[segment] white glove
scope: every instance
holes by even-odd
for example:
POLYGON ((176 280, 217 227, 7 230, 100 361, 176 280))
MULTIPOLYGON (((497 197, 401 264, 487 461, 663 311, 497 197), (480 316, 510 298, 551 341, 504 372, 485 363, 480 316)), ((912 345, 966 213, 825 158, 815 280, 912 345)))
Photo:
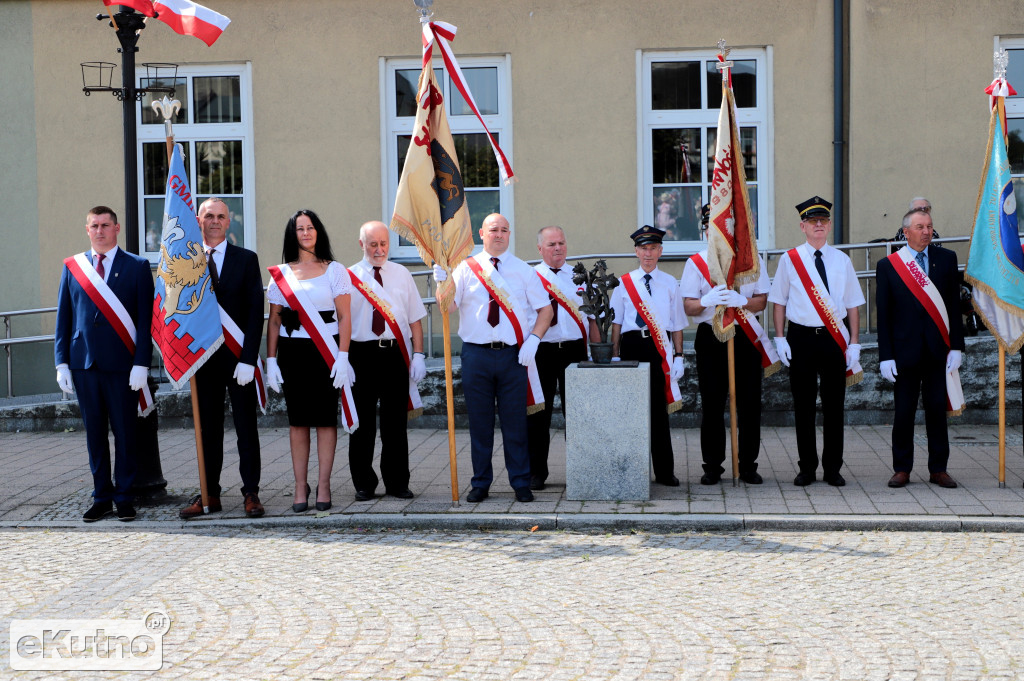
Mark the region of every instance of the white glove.
POLYGON ((266 382, 268 387, 272 390, 279 393, 281 392, 281 385, 284 381, 282 374, 278 365, 278 361, 276 357, 267 357, 267 363, 266 382))
POLYGON ((613 356, 611 359, 611 362, 615 363, 616 362, 622 362, 621 357, 617 356, 613 356))
POLYGON ((725 305, 728 300, 728 291, 723 283, 713 288, 700 299, 700 304, 705 308, 714 307, 720 305, 725 305))
POLYGON ((672 380, 677 381, 683 378, 685 370, 685 363, 682 356, 678 356, 673 359, 673 363, 671 369, 671 376, 672 380))
POLYGON ((521 365, 526 366, 534 362, 537 350, 541 339, 532 333, 523 343, 519 352, 518 360, 521 365))
POLYGON ((895 360, 885 360, 880 363, 880 371, 883 378, 891 383, 895 383, 897 375, 896 363, 895 360))
POLYGON ((958 350, 950 350, 947 356, 946 367, 946 372, 948 373, 960 368, 962 363, 962 352, 958 350))
POLYGON ((855 363, 859 362, 861 348, 861 344, 849 344, 846 353, 846 363, 847 361, 846 369, 851 370, 855 363))
POLYGON ((129 386, 132 391, 136 391, 141 390, 146 383, 146 380, 148 376, 148 367, 134 365, 131 370, 129 377, 129 386))
POLYGON ((432 267, 433 273, 434 278, 437 283, 441 283, 445 281, 448 277, 448 273, 444 268, 439 265, 435 263, 432 267))
POLYGON ((780 359, 785 366, 789 367, 792 356, 791 349, 785 337, 774 337, 774 342, 777 353, 779 355, 780 359))
POLYGON ((413 353, 410 369, 410 377, 413 382, 418 383, 425 378, 426 373, 425 360, 425 356, 421 353, 413 353))
POLYGON ((748 298, 733 290, 727 290, 727 301, 726 303, 729 307, 738 308, 742 307, 748 303, 748 298))
POLYGON ((72 376, 67 364, 62 363, 56 367, 57 373, 56 380, 62 392, 68 394, 74 394, 75 390, 73 384, 72 376))
POLYGON ((241 363, 237 363, 234 371, 233 376, 239 386, 245 386, 253 380, 255 371, 255 367, 252 365, 241 363))
POLYGON ((355 381, 354 370, 348 360, 348 352, 339 350, 335 364, 332 368, 330 376, 333 380, 333 384, 335 388, 351 387, 355 381))

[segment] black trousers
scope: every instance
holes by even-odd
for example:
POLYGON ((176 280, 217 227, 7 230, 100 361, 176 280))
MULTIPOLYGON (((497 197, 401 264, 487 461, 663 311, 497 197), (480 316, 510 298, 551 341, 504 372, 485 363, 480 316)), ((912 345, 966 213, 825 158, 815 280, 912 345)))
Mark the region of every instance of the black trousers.
POLYGON ((349 437, 349 463, 353 485, 356 490, 374 491, 379 480, 372 467, 372 463, 377 432, 377 406, 379 402, 381 449, 380 470, 386 491, 400 492, 408 488, 410 478, 407 429, 408 418, 409 374, 400 347, 396 344, 382 348, 376 341, 366 342, 352 342, 349 351, 349 359, 356 373, 356 380, 352 387, 353 397, 360 425, 349 437))
MULTIPOLYGON (((726 458, 726 433, 724 416, 728 395, 728 368, 727 343, 718 341, 710 323, 700 323, 695 339, 696 361, 702 409, 701 432, 701 445, 704 472, 719 477, 726 471, 722 465, 726 458)), ((734 342, 739 450, 738 455, 740 473, 755 472, 760 445, 762 367, 760 353, 742 331, 737 328, 734 342)))
POLYGON ((914 451, 913 433, 915 415, 920 394, 924 406, 928 449, 928 468, 930 473, 946 472, 949 452, 946 409, 947 397, 945 382, 945 357, 937 358, 924 349, 913 365, 899 365, 894 390, 895 409, 892 433, 893 468, 895 472, 909 472, 913 469, 914 451))
POLYGON ((581 339, 562 343, 550 342, 540 342, 536 356, 536 362, 545 403, 544 409, 527 417, 527 430, 531 477, 536 477, 543 481, 548 478, 548 460, 550 440, 550 427, 553 410, 553 403, 556 390, 561 399, 561 413, 565 417, 565 372, 568 365, 587 360, 586 340, 581 339))
POLYGON ((800 472, 815 476, 818 464, 815 430, 816 398, 820 392, 823 420, 823 445, 821 460, 824 476, 830 476, 839 473, 843 460, 844 434, 844 411, 846 380, 846 359, 842 350, 824 327, 806 327, 790 322, 787 336, 792 352, 790 380, 794 406, 797 444, 800 472))
POLYGON ((195 373, 202 434, 208 494, 216 498, 221 496, 220 477, 223 464, 225 405, 225 392, 230 399, 239 455, 239 468, 242 485, 241 494, 258 493, 261 469, 261 452, 257 427, 257 402, 255 381, 240 387, 232 376, 238 361, 227 347, 223 346, 195 373))
POLYGON ((671 440, 665 393, 665 378, 661 364, 662 360, 652 337, 643 338, 640 331, 632 331, 620 335, 620 356, 622 360, 633 360, 649 363, 650 375, 651 450, 652 464, 656 479, 666 479, 674 475, 674 458, 671 440))

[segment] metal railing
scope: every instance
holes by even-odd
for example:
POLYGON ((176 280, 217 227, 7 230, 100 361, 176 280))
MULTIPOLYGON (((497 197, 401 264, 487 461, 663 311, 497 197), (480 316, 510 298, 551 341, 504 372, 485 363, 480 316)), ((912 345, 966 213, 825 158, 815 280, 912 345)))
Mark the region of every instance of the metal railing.
MULTIPOLYGON (((873 303, 874 263, 902 247, 906 241, 880 241, 838 245, 834 247, 845 252, 854 260, 857 277, 862 282, 866 303, 865 310, 861 318, 861 332, 870 335, 875 328, 872 317, 873 303), (878 257, 872 258, 875 252, 881 253, 878 257), (858 267, 861 261, 864 268, 858 267)), ((53 342, 53 335, 12 337, 11 319, 15 317, 56 313, 56 307, 34 309, 0 312, 4 322, 5 336, 0 341, 6 355, 7 381, 7 397, 13 397, 13 377, 12 346, 53 342)), ((423 278, 424 294, 422 300, 428 311, 425 331, 426 353, 428 357, 434 357, 434 316, 436 301, 431 270, 412 271, 414 278, 423 278)), ((568 257, 567 261, 590 261, 601 259, 610 261, 635 259, 635 253, 595 253, 568 257)), ((779 259, 789 248, 760 250, 771 277, 777 267, 779 259)), ((971 237, 961 236, 935 239, 933 243, 942 244, 968 243, 971 237)), ((691 254, 664 254, 661 259, 664 263, 680 263, 689 258, 691 254)), ((772 306, 770 302, 764 313, 764 327, 771 336, 773 330, 772 306)), ((162 369, 162 359, 157 352, 157 369, 162 369)), ((526 261, 532 265, 541 262, 537 259, 526 261)), ((965 258, 959 258, 962 272, 965 258)), ((631 262, 628 270, 635 269, 631 262)))

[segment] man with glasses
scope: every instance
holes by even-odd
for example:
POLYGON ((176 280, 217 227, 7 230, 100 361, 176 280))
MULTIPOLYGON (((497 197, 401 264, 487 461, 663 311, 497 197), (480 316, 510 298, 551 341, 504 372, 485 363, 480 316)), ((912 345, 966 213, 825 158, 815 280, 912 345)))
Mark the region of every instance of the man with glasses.
POLYGON ((800 471, 793 482, 799 487, 815 483, 818 464, 815 430, 815 404, 820 385, 824 438, 821 460, 824 481, 833 486, 846 485, 840 470, 843 463, 845 389, 864 378, 859 362, 859 306, 866 302, 850 258, 826 243, 831 224, 831 204, 817 195, 796 206, 806 242, 781 256, 768 298, 774 305, 775 344, 781 361, 790 368, 790 381, 793 398, 800 471), (788 335, 783 336, 786 319, 789 323, 788 335))

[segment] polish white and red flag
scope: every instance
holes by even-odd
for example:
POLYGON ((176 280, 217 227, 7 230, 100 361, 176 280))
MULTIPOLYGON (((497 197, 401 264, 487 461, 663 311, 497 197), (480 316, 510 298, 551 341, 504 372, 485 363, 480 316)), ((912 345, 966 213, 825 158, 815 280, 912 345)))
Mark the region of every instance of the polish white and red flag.
MULTIPOLYGON (((712 183, 709 199, 710 209, 707 264, 713 285, 724 284, 730 289, 738 288, 740 284, 758 280, 760 261, 757 254, 755 222, 748 194, 736 118, 736 108, 729 69, 733 63, 726 60, 728 51, 721 40, 719 59, 723 73, 722 90, 722 101, 718 126, 712 183)), ((735 309, 719 305, 712 322, 717 339, 724 341, 734 334, 735 309)))
POLYGON ((213 10, 189 0, 102 0, 106 6, 120 5, 127 6, 147 16, 156 18, 169 26, 176 32, 182 35, 191 35, 210 45, 218 39, 230 22, 229 18, 213 10))

